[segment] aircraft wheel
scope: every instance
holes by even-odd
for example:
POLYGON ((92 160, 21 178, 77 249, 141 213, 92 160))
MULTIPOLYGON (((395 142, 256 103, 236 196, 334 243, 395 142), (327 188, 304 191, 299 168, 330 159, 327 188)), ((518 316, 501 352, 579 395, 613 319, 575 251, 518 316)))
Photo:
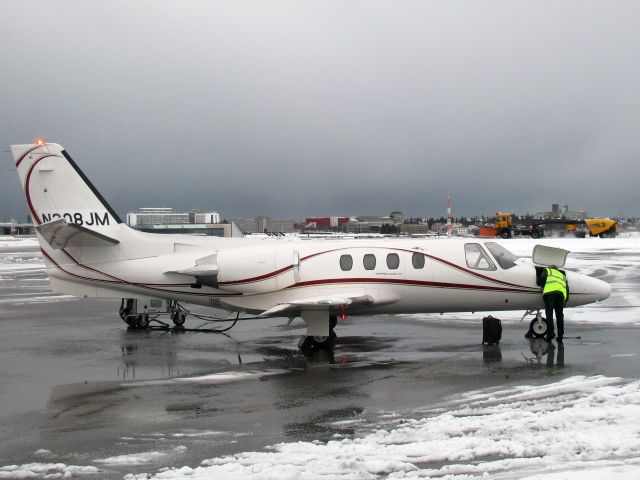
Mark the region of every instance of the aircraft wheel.
POLYGON ((309 337, 312 345, 316 347, 325 348, 332 347, 337 337, 337 336, 333 330, 331 330, 329 336, 317 336, 309 337))
POLYGON ((534 337, 540 338, 545 336, 549 330, 548 325, 546 319, 539 317, 541 318, 536 318, 531 321, 530 326, 530 331, 534 337))
POLYGON ((183 326, 185 322, 186 318, 186 314, 183 312, 177 311, 172 314, 172 320, 174 324, 175 325, 179 327, 183 326))
POLYGON ((136 326, 139 328, 144 328, 144 329, 148 328, 150 323, 149 316, 146 314, 142 314, 137 316, 136 322, 136 326))
POLYGON ((332 329, 329 336, 306 336, 302 338, 298 345, 300 350, 303 354, 307 355, 311 353, 316 350, 331 350, 334 345, 337 336, 332 329))

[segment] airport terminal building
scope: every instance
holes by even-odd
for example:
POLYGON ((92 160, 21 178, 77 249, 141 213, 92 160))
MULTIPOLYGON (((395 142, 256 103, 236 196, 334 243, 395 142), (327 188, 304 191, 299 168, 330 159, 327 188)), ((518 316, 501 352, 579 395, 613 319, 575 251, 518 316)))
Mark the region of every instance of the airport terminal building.
POLYGON ((172 208, 164 207, 156 207, 152 208, 141 208, 135 212, 127 213, 127 225, 138 230, 151 233, 179 233, 184 234, 229 237, 242 235, 234 231, 235 226, 231 223, 220 223, 220 215, 216 212, 175 212, 172 208))

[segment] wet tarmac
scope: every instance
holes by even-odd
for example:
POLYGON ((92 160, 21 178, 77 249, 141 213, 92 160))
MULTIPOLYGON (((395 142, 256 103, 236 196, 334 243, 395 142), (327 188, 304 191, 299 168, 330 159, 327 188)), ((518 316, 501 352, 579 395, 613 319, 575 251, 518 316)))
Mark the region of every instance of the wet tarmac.
MULTIPOLYGON (((465 320, 422 319, 416 316, 388 316, 349 318, 337 325, 338 341, 333 351, 318 351, 310 356, 301 355, 297 346, 304 329, 300 320, 287 327, 285 319, 246 320, 225 334, 165 331, 131 331, 117 316, 119 301, 76 300, 50 294, 41 271, 26 268, 4 275, 0 298, 0 466, 40 461, 100 466, 102 478, 121 478, 124 473, 157 470, 166 466, 197 465, 204 459, 224 454, 259 449, 278 442, 325 440, 353 434, 355 426, 384 412, 440 406, 453 394, 499 385, 541 384, 576 375, 602 375, 637 378, 640 365, 636 326, 567 324, 567 336, 564 347, 525 339, 526 323, 505 324, 500 346, 481 345, 481 314, 476 323, 465 320), (113 458, 141 452, 165 452, 136 465, 113 458)), ((204 325, 198 319, 188 319, 188 326, 204 325)), ((24 259, 27 264, 34 254, 26 253, 24 259)))

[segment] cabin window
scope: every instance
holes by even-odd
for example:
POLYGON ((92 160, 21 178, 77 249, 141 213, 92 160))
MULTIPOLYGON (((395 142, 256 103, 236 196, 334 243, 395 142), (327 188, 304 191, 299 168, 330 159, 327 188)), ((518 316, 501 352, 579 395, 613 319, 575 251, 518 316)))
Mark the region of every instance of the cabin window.
POLYGON ((502 268, 506 270, 515 266, 517 261, 518 257, 499 244, 494 242, 486 242, 485 246, 490 252, 496 260, 500 266, 502 268))
POLYGON ((351 255, 342 255, 340 258, 340 268, 344 271, 349 271, 352 269, 353 265, 353 260, 351 255))
POLYGON ((371 270, 375 269, 376 265, 376 258, 374 254, 365 254, 363 258, 363 265, 366 270, 371 270))
POLYGON ((387 266, 389 269, 394 270, 399 268, 400 260, 398 254, 394 253, 389 253, 386 258, 386 262, 387 266))
POLYGON ((496 266, 481 246, 480 244, 474 243, 465 244, 465 254, 467 266, 470 268, 480 270, 496 270, 496 266))
POLYGON ((422 253, 414 252, 412 256, 412 264, 414 269, 423 269, 425 265, 425 257, 422 253))

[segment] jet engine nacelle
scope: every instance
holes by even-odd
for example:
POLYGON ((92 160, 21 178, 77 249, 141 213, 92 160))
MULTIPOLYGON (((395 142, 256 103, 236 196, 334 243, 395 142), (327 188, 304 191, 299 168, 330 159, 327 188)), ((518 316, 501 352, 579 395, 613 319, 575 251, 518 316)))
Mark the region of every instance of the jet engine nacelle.
POLYGON ((218 252, 217 257, 218 272, 217 279, 219 289, 230 292, 243 293, 264 293, 282 289, 295 283, 299 260, 298 252, 290 246, 280 246, 267 248, 253 247, 232 249, 218 252))

